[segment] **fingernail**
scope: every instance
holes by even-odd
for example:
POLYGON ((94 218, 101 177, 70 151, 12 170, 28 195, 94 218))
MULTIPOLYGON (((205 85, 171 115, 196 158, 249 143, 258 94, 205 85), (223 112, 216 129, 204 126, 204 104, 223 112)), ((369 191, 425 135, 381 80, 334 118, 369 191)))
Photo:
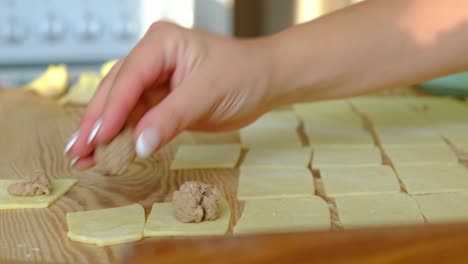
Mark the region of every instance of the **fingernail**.
POLYGON ((95 123, 93 126, 92 130, 88 138, 88 139, 87 143, 89 144, 93 141, 102 125, 102 118, 99 118, 95 123))
POLYGON ((136 143, 136 153, 139 158, 145 158, 149 157, 158 146, 160 142, 160 138, 159 134, 156 130, 152 129, 145 129, 139 136, 136 143))
POLYGON ((71 160, 69 164, 69 168, 72 168, 74 165, 79 159, 79 157, 75 157, 72 159, 71 160))
POLYGON ((64 154, 65 154, 73 147, 76 142, 78 138, 79 134, 78 132, 74 132, 69 139, 67 144, 64 150, 64 154))

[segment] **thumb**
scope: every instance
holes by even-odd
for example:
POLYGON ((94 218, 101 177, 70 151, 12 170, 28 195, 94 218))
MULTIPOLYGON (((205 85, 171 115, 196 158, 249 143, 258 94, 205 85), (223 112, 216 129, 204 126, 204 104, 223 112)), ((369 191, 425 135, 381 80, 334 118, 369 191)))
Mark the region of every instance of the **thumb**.
POLYGON ((198 120, 206 113, 206 109, 209 109, 210 103, 208 98, 204 98, 198 94, 190 93, 190 89, 183 89, 183 86, 173 91, 157 105, 145 114, 140 120, 135 131, 137 136, 135 148, 138 158, 146 158, 166 144, 185 129, 198 120))

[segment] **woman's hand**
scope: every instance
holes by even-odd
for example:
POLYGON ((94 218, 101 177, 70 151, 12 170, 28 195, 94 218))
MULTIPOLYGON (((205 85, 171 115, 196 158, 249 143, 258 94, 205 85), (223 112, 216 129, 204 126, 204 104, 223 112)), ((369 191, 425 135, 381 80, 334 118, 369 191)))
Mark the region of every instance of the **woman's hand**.
POLYGON ((270 43, 267 39, 243 40, 222 38, 208 33, 187 29, 165 22, 157 22, 152 25, 146 34, 129 55, 118 62, 102 82, 98 91, 89 105, 76 133, 70 139, 65 152, 73 158, 70 165, 82 170, 95 164, 92 155, 96 145, 111 141, 119 132, 125 124, 130 123, 135 126, 134 140, 137 154, 140 158, 148 157, 185 129, 208 131, 222 131, 240 128, 253 121, 265 112, 276 106, 279 96, 275 94, 272 82, 273 68, 270 43))

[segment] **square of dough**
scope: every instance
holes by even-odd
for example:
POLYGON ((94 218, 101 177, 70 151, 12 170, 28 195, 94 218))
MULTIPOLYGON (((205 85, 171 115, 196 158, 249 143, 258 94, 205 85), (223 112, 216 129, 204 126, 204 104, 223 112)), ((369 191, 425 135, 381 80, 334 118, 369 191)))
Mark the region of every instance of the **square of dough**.
POLYGON ((276 148, 270 147, 260 147, 256 148, 251 148, 246 155, 245 159, 240 167, 248 168, 246 167, 255 168, 307 168, 309 164, 310 160, 311 152, 309 148, 292 148, 280 147, 276 148))
POLYGON ((353 166, 355 167, 362 166, 377 165, 381 165, 382 161, 381 154, 378 148, 374 147, 317 147, 313 149, 312 167, 320 169, 322 168, 331 167, 353 166))
POLYGON ((428 164, 426 165, 403 165, 395 167, 396 172, 406 188, 407 192, 411 194, 427 194, 445 192, 468 191, 468 170, 463 165, 457 164, 450 165, 436 164, 428 164))
POLYGON ((47 208, 56 201, 68 191, 77 181, 76 179, 51 179, 50 181, 52 186, 50 195, 30 196, 15 196, 8 193, 7 188, 11 185, 15 183, 21 182, 23 180, 0 180, 0 209, 9 209, 32 208, 47 208))
POLYGON ((294 104, 293 107, 294 112, 300 116, 314 115, 322 113, 325 114, 335 112, 351 112, 352 108, 347 100, 329 100, 325 101, 322 101, 303 103, 294 104))
POLYGON ((281 128, 293 130, 297 129, 300 125, 300 122, 296 114, 292 111, 273 111, 265 114, 258 119, 253 123, 246 127, 249 128, 281 128))
POLYGON ((207 168, 205 169, 226 168, 234 168, 239 160, 241 148, 236 144, 222 144, 218 145, 184 145, 179 147, 171 166, 171 170, 184 169, 200 169, 207 168))
POLYGON ((468 108, 461 103, 455 100, 442 100, 438 101, 434 101, 428 104, 427 105, 427 110, 425 113, 428 118, 434 122, 437 127, 443 127, 447 124, 456 123, 454 124, 467 123, 468 121, 468 108))
POLYGON ((366 131, 362 128, 356 129, 352 129, 348 128, 344 129, 338 129, 316 128, 306 128, 305 131, 309 141, 309 144, 314 147, 315 146, 373 146, 374 144, 372 136, 366 131))
POLYGON ((360 116, 353 112, 350 104, 345 100, 328 100, 330 101, 325 101, 309 103, 295 104, 293 106, 294 111, 304 122, 317 121, 330 122, 331 119, 336 122, 347 123, 353 123, 360 124, 362 121, 360 116))
POLYGON ((364 125, 362 120, 352 119, 346 119, 324 118, 311 118, 303 121, 304 132, 307 134, 312 133, 315 131, 331 131, 348 130, 353 131, 360 130, 360 131, 364 130, 364 125))
POLYGON ((405 165, 432 164, 458 164, 458 158, 452 150, 449 145, 443 145, 441 146, 385 146, 384 149, 385 152, 394 166, 405 165))
POLYGON ((336 167, 324 168, 320 170, 320 174, 326 195, 330 197, 334 197, 352 195, 363 195, 387 193, 396 193, 400 192, 400 187, 397 176, 391 167, 380 165, 375 166, 355 167, 336 167))
POLYGON ((400 146, 423 145, 436 145, 443 146, 447 144, 442 137, 433 129, 429 128, 415 129, 410 129, 402 127, 403 128, 397 128, 389 129, 391 128, 383 129, 375 128, 380 142, 382 146, 400 146))
POLYGON ((249 148, 258 146, 263 147, 274 146, 297 147, 301 147, 302 145, 300 136, 296 130, 292 128, 270 128, 266 127, 262 128, 258 127, 248 127, 240 130, 240 137, 242 144, 242 148, 249 148))
POLYGON ((154 203, 144 229, 144 237, 159 236, 199 236, 220 235, 224 235, 227 231, 229 227, 231 213, 230 215, 229 203, 222 199, 219 204, 219 215, 217 219, 213 221, 204 221, 197 223, 185 223, 178 220, 174 215, 171 202, 163 203, 154 203))
POLYGON ((330 211, 327 203, 318 196, 310 196, 312 197, 269 199, 250 200, 246 201, 243 212, 233 231, 234 234, 270 233, 311 230, 318 229, 330 229, 330 211))
POLYGON ((438 223, 449 222, 468 221, 468 193, 464 192, 458 193, 444 193, 416 196, 414 197, 419 205, 420 209, 422 213, 425 217, 428 223, 438 223))
POLYGON ((357 196, 337 197, 335 200, 340 221, 345 229, 348 228, 370 226, 403 225, 402 224, 424 224, 424 219, 420 212, 416 201, 409 195, 398 193, 400 194, 389 194, 375 195, 357 196))
POLYGON ((240 172, 237 196, 238 200, 243 200, 269 198, 296 197, 313 196, 315 191, 313 177, 311 171, 306 168, 244 168, 240 167, 240 172))
POLYGON ((83 243, 94 244, 98 246, 105 246, 131 242, 140 240, 143 236, 143 230, 145 223, 145 214, 144 209, 139 203, 127 206, 94 210, 78 212, 67 213, 66 217, 68 229, 67 235, 71 240, 83 243))
MULTIPOLYGON (((468 127, 464 128, 458 127, 460 128, 454 128, 453 130, 445 129, 447 130, 441 132, 442 135, 452 144, 458 147, 461 146, 468 145, 468 127)), ((465 124, 465 126, 468 125, 468 124, 465 124)))

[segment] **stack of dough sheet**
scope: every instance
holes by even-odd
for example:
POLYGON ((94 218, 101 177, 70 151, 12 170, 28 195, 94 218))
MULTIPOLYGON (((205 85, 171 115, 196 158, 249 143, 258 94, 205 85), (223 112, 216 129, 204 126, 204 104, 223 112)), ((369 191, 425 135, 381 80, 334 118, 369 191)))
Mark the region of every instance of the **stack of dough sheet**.
POLYGON ((320 229, 330 229, 331 224, 329 206, 323 199, 317 196, 308 196, 310 197, 287 198, 247 200, 245 203, 244 209, 240 218, 236 224, 233 231, 234 234, 263 233, 270 233, 313 230, 320 229))
POLYGON ((407 192, 412 195, 440 193, 447 192, 459 192, 468 191, 468 170, 463 165, 457 164, 428 164, 424 165, 399 165, 394 167, 407 192))
POLYGON ((374 144, 371 134, 363 127, 361 116, 354 113, 349 103, 343 100, 337 100, 333 101, 325 102, 302 104, 294 105, 294 109, 303 121, 304 127, 304 131, 308 139, 311 146, 369 146, 374 144))
POLYGON ((303 145, 299 134, 297 130, 300 126, 300 122, 294 112, 290 111, 273 111, 265 114, 252 124, 240 130, 240 136, 242 144, 242 147, 247 149, 252 147, 261 146, 276 146, 299 147, 303 145))
POLYGON ((451 222, 468 221, 468 192, 458 192, 456 193, 442 193, 426 195, 420 195, 414 196, 418 204, 421 211, 428 223, 444 223, 451 222))
POLYGON ((356 108, 358 112, 365 114, 373 111, 382 107, 392 107, 395 109, 401 109, 418 111, 419 112, 424 110, 424 103, 428 100, 419 96, 369 96, 361 96, 359 97, 354 97, 349 100, 352 105, 356 108))
POLYGON ((315 169, 321 169, 331 167, 344 167, 342 166, 351 167, 358 167, 367 166, 382 165, 382 159, 380 151, 377 147, 371 146, 369 147, 317 147, 313 148, 312 161, 312 167, 315 169))
POLYGON ((251 148, 247 153, 244 160, 241 165, 241 168, 307 168, 310 162, 311 153, 310 149, 305 147, 297 148, 283 147, 279 148, 265 147, 258 147, 256 148, 251 148))
POLYGON ((331 197, 335 197, 361 195, 372 195, 377 194, 400 193, 400 187, 397 176, 390 166, 378 165, 370 165, 372 166, 353 167, 339 166, 320 169, 320 174, 323 186, 326 196, 331 197))
POLYGON ((227 169, 235 167, 240 157, 241 149, 239 144, 222 144, 216 145, 183 145, 178 148, 174 159, 171 165, 171 170, 194 169, 221 169, 225 168, 227 169))
POLYGON ((410 99, 395 99, 395 101, 388 99, 361 99, 352 100, 353 105, 371 121, 380 143, 384 146, 413 145, 445 145, 445 142, 434 127, 432 122, 426 116, 423 112, 425 100, 412 98, 410 99))
POLYGON ((313 177, 310 170, 306 168, 257 168, 241 167, 240 172, 237 196, 238 200, 264 199, 296 197, 306 197, 314 195, 315 191, 313 177))
POLYGON ((428 104, 426 113, 427 117, 431 120, 439 133, 455 146, 462 148, 468 144, 468 107, 461 103, 453 100, 448 102, 445 99, 428 104))
POLYGON ((410 224, 424 224, 424 219, 418 207, 418 205, 415 199, 407 194, 398 193, 396 194, 389 194, 373 195, 359 196, 337 197, 335 200, 340 221, 342 225, 345 229, 350 228, 368 226, 384 226, 388 225, 392 226, 410 224))
POLYGON ((349 127, 356 126, 361 127, 361 120, 360 116, 353 112, 351 105, 347 101, 343 100, 335 100, 333 101, 316 102, 312 103, 296 104, 293 107, 295 112, 301 119, 305 124, 311 125, 315 126, 315 124, 325 126, 329 126, 335 128, 335 126, 342 127, 349 127), (312 123, 315 121, 317 123, 312 123))
POLYGON ((441 164, 445 165, 456 164, 458 163, 458 158, 455 153, 448 145, 440 145, 438 146, 404 146, 384 147, 384 151, 394 166, 405 165, 414 165, 437 164, 441 164))
POLYGON ((312 147, 323 146, 339 146, 343 147, 350 146, 348 147, 359 146, 373 146, 374 144, 371 134, 362 127, 356 127, 344 126, 335 128, 331 126, 313 125, 309 123, 305 122, 304 130, 309 142, 312 147))
POLYGON ((380 143, 383 147, 392 146, 406 146, 410 145, 427 146, 444 146, 447 144, 444 140, 432 127, 422 128, 410 128, 406 127, 392 128, 385 128, 375 127, 375 130, 380 143))

